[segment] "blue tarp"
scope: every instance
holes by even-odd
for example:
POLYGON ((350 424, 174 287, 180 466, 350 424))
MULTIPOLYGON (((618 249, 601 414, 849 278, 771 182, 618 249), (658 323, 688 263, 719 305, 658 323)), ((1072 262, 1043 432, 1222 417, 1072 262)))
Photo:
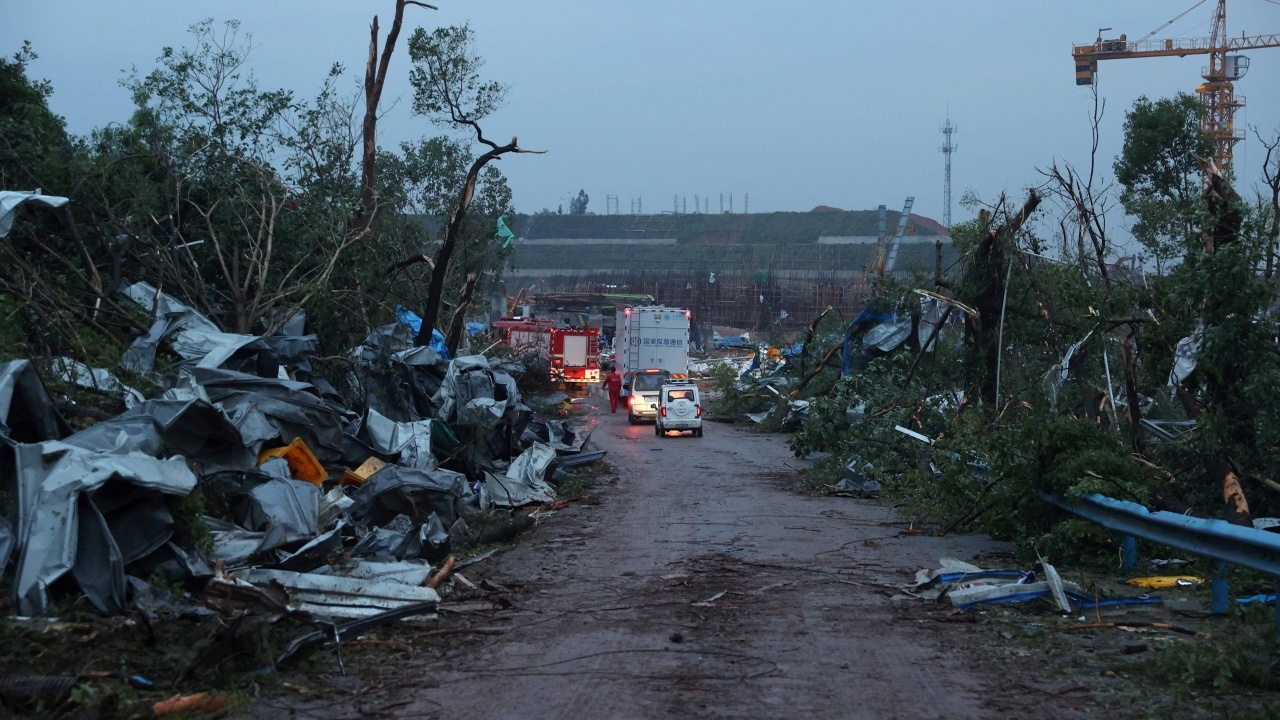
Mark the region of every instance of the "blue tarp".
MULTIPOLYGON (((422 318, 403 306, 397 305, 396 310, 397 321, 410 327, 416 337, 421 330, 422 318)), ((452 359, 446 347, 444 335, 438 330, 433 328, 430 347, 438 353, 440 357, 446 360, 452 359)))
POLYGON ((872 322, 878 324, 882 323, 893 322, 896 318, 896 312, 882 312, 875 310, 873 307, 869 306, 864 308, 852 322, 852 324, 857 324, 867 322, 872 322))
POLYGON ((467 322, 466 329, 468 336, 473 336, 484 331, 485 327, 484 323, 474 322, 467 322))
POLYGON ((781 351, 781 356, 786 357, 792 357, 799 356, 804 351, 804 345, 802 342, 798 342, 788 347, 784 347, 781 351))

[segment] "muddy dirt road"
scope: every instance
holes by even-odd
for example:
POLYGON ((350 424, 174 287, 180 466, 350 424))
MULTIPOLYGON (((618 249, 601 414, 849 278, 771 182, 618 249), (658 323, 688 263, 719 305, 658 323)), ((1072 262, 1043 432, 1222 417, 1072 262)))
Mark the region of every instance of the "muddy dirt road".
POLYGON ((331 707, 320 716, 339 717, 378 712, 387 717, 491 718, 961 718, 1033 716, 1035 703, 1053 695, 1056 717, 1072 717, 1092 703, 1086 690, 1043 680, 1014 655, 998 659, 972 645, 979 629, 934 620, 889 599, 897 586, 944 555, 969 559, 992 546, 980 539, 907 536, 891 509, 877 502, 799 496, 790 487, 797 466, 782 438, 710 423, 703 437, 655 437, 652 425, 629 426, 623 413, 612 415, 605 404, 593 437, 614 470, 590 492, 600 495, 558 513, 519 546, 469 572, 472 578, 516 587, 510 608, 475 619, 482 634, 433 658, 422 657, 395 668, 391 681, 350 708, 331 707))

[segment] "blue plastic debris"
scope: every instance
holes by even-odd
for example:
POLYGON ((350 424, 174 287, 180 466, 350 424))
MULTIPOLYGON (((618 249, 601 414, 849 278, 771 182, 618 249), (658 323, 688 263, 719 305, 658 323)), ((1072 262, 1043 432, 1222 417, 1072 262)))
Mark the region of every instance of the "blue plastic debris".
MULTIPOLYGON (((399 304, 396 308, 397 321, 410 327, 415 336, 420 332, 422 324, 422 318, 399 304)), ((444 336, 438 329, 433 328, 430 347, 438 353, 443 359, 448 360, 452 359, 447 349, 444 336)))
POLYGON ((139 675, 134 675, 127 678, 127 683, 131 686, 137 689, 150 690, 154 688, 154 683, 151 681, 139 675))

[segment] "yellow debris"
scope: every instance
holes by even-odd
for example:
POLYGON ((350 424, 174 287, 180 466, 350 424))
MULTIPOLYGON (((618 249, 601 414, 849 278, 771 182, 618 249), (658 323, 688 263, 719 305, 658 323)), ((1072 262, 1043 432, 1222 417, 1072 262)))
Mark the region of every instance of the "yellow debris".
POLYGON ((1178 576, 1159 576, 1132 578, 1128 580, 1127 584, 1148 589, 1162 589, 1201 584, 1206 581, 1202 578, 1194 576, 1180 575, 1178 576))

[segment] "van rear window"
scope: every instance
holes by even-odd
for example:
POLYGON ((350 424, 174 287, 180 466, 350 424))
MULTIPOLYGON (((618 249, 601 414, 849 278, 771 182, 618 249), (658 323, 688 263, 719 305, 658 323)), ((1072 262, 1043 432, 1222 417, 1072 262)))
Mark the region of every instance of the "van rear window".
POLYGON ((643 374, 635 376, 633 383, 633 389, 636 391, 646 392, 657 391, 667 382, 668 376, 664 374, 643 374))

